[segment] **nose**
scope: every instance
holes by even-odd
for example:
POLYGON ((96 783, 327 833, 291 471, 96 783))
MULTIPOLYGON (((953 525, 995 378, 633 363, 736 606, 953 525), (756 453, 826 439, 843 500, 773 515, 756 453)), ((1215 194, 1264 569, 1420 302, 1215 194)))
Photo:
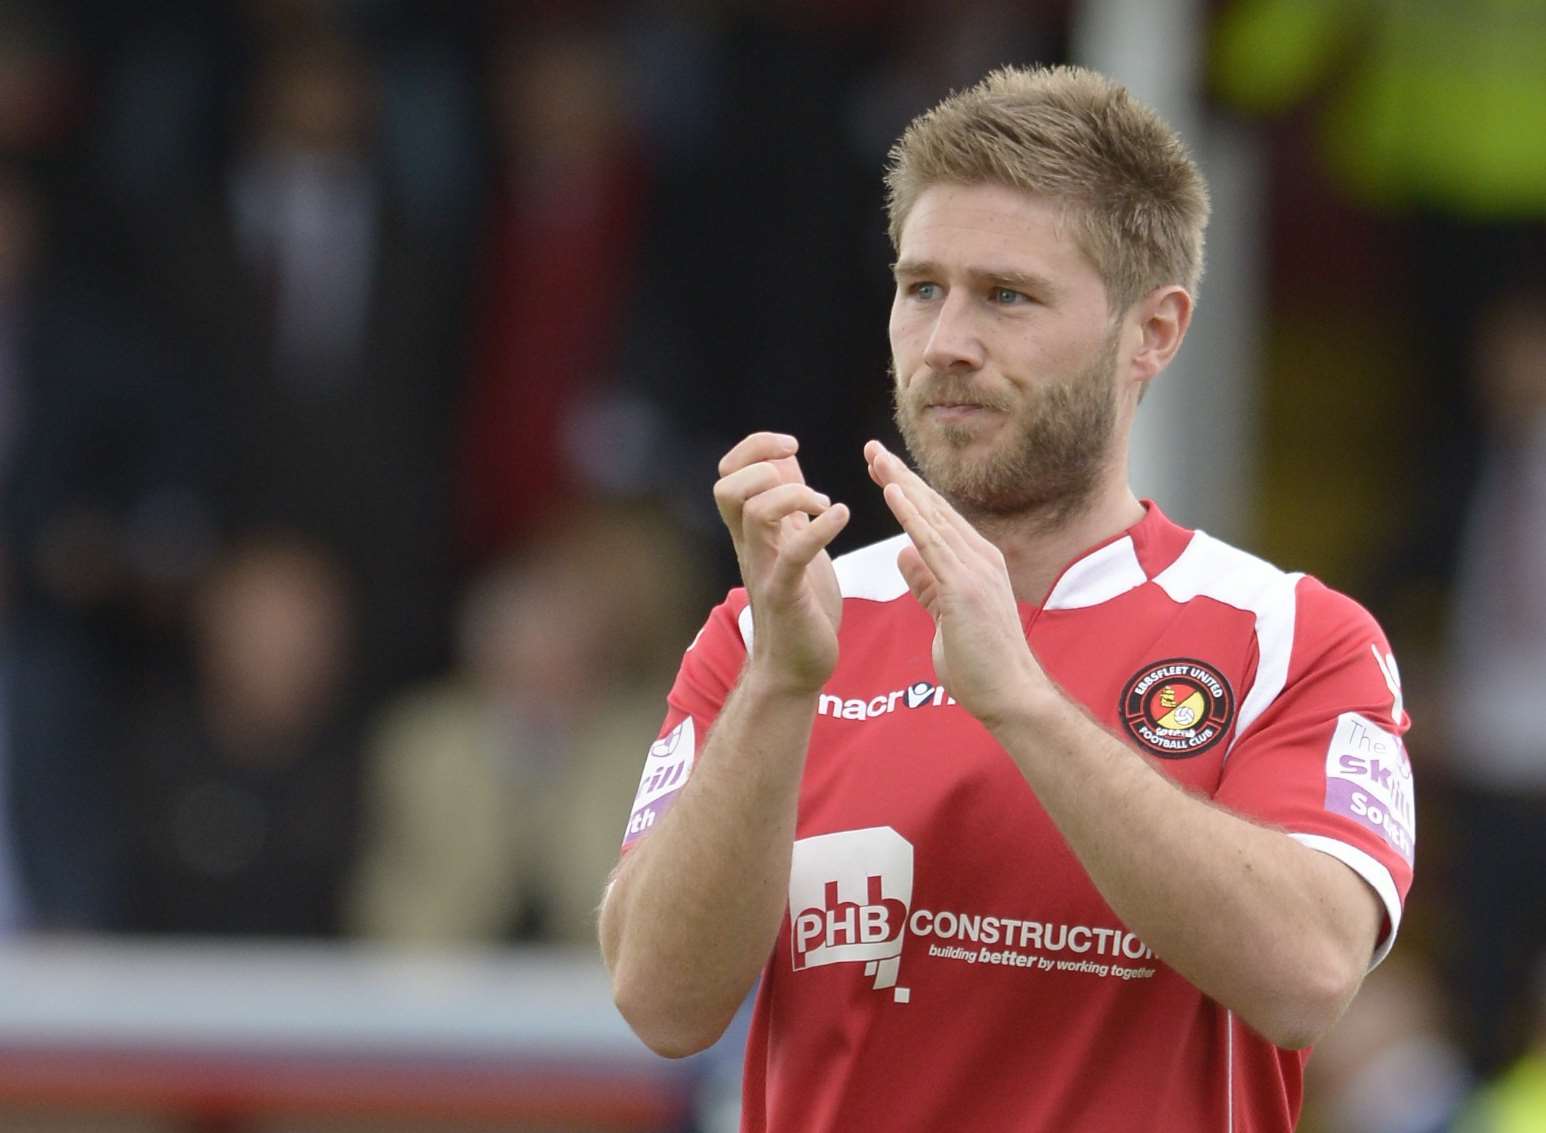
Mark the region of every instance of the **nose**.
POLYGON ((937 309, 937 315, 930 333, 923 360, 928 367, 936 372, 980 369, 985 361, 984 347, 970 307, 970 298, 959 289, 950 294, 937 309))

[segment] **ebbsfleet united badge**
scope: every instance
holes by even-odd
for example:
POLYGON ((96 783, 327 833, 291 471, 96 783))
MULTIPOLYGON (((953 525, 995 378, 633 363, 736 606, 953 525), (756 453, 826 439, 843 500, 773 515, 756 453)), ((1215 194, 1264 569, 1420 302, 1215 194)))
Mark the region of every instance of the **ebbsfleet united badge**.
POLYGON ((1229 684, 1216 669, 1195 659, 1176 658, 1147 665, 1128 681, 1121 698, 1120 715, 1128 731, 1144 750, 1166 759, 1180 759, 1198 755, 1216 744, 1225 734, 1234 717, 1235 699, 1229 684))

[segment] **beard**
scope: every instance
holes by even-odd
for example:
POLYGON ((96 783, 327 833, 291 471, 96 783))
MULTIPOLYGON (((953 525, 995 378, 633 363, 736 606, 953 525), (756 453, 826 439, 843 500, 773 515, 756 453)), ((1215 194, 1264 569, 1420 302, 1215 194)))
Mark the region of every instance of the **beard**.
POLYGON ((1059 525, 1086 505, 1094 494, 1114 448, 1117 401, 1114 373, 1120 336, 1115 328, 1087 367, 1064 381, 1028 387, 1020 403, 974 387, 974 380, 929 372, 904 388, 894 382, 894 421, 923 478, 967 518, 1037 517, 1049 526, 1059 525), (1007 416, 991 437, 984 438, 980 423, 953 424, 927 420, 926 406, 940 401, 974 404, 1007 416))

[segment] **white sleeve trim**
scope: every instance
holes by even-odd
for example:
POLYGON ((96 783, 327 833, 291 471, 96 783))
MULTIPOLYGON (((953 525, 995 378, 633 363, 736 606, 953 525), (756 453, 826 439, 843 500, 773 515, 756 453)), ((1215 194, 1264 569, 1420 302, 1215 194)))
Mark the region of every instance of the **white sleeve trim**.
POLYGON ((1401 919, 1402 907, 1392 875, 1384 865, 1367 853, 1343 842, 1322 835, 1290 833, 1291 838, 1307 847, 1332 857, 1349 867, 1374 889, 1384 905, 1390 924, 1389 930, 1377 947, 1369 965, 1369 971, 1377 966, 1388 954, 1395 940, 1401 919))
POLYGON ((737 617, 737 626, 747 653, 750 654, 753 642, 753 616, 750 601, 742 609, 737 617))

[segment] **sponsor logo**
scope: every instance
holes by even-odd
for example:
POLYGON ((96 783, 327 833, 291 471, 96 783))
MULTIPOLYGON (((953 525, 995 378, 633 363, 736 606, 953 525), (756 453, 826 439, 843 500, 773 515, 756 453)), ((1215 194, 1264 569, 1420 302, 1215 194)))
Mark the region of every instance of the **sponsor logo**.
POLYGON ((910 914, 909 927, 915 936, 991 945, 1009 946, 1047 952, 1063 952, 1132 959, 1150 959, 1155 955, 1137 935, 1119 927, 1079 925, 949 911, 919 909, 910 914))
POLYGON ((1151 964, 1132 965, 1131 961, 1152 961, 1156 955, 1137 935, 1119 927, 1070 924, 950 911, 915 910, 909 917, 909 930, 918 938, 932 937, 953 943, 928 943, 927 956, 973 965, 1009 967, 1044 973, 1068 973, 1125 981, 1151 979, 1158 969, 1151 964))
POLYGON ((689 715, 667 734, 653 743, 649 750, 622 844, 630 844, 649 831, 671 805, 689 777, 694 760, 696 742, 693 718, 689 715))
POLYGON ((904 707, 913 710, 924 708, 955 705, 957 701, 948 695, 943 687, 926 681, 919 681, 902 688, 883 693, 871 698, 845 698, 835 694, 823 693, 818 698, 818 714, 839 719, 862 721, 890 714, 904 707))
POLYGON ((872 827, 799 839, 794 843, 789 886, 792 962, 795 971, 839 963, 864 963, 864 975, 873 977, 875 990, 891 989, 894 1001, 904 1003, 909 1000, 909 988, 896 986, 913 884, 914 847, 891 827, 872 827))
POLYGON ((1341 713, 1326 755, 1326 811, 1352 819, 1380 835, 1407 863, 1413 862, 1415 846, 1415 800, 1411 765, 1401 740, 1358 713, 1341 713))
POLYGON ((1228 683, 1215 668, 1193 659, 1177 658, 1148 665, 1126 682, 1118 711, 1127 730, 1143 750, 1166 759, 1182 759, 1197 755, 1214 746, 1226 733, 1234 717, 1235 697, 1228 683))
POLYGON ((911 988, 897 985, 902 952, 909 935, 927 943, 926 956, 964 963, 1090 975, 1127 981, 1149 979, 1155 974, 1154 954, 1137 935, 1119 926, 1083 925, 913 907, 914 846, 890 827, 872 827, 799 839, 794 845, 789 890, 791 965, 796 972, 830 964, 862 963, 876 990, 891 989, 894 1002, 908 1003, 911 988))

